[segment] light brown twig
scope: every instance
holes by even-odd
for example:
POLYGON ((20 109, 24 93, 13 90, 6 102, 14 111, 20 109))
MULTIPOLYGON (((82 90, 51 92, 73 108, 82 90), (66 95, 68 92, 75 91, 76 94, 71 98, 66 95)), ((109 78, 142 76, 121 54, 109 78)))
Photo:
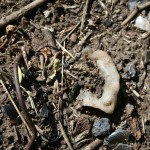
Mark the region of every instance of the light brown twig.
POLYGON ((102 145, 103 141, 99 139, 97 139, 95 140, 84 148, 83 150, 96 150, 97 149, 102 145))
POLYGON ((121 25, 125 25, 131 20, 132 20, 133 17, 140 11, 150 6, 150 1, 148 2, 147 2, 143 4, 141 4, 135 7, 135 8, 127 18, 123 21, 121 25))
POLYGON ((38 7, 47 1, 49 0, 36 0, 27 5, 23 7, 19 10, 14 12, 7 16, 2 17, 0 20, 0 28, 1 28, 12 21, 16 20, 26 14, 31 11, 37 7, 38 7))
POLYGON ((61 40, 60 44, 62 44, 62 42, 63 42, 75 31, 80 24, 80 22, 78 22, 72 30, 61 40))
POLYGON ((76 58, 64 47, 56 40, 56 42, 58 45, 62 50, 63 51, 67 53, 69 55, 74 59, 76 58))
POLYGON ((81 35, 84 25, 86 16, 88 8, 89 2, 91 0, 86 0, 86 3, 84 8, 83 13, 81 20, 80 33, 81 35))
MULTIPOLYGON (((58 112, 58 120, 60 127, 60 129, 64 139, 70 150, 73 150, 73 148, 66 133, 62 124, 62 120, 61 122, 62 118, 61 120, 62 112, 61 114, 62 104, 62 99, 60 95, 59 97, 58 112)), ((64 60, 64 56, 62 56, 62 72, 61 70, 62 74, 61 85, 61 91, 63 88, 63 80, 64 74, 63 76, 64 70, 64 66, 63 68, 64 60)))

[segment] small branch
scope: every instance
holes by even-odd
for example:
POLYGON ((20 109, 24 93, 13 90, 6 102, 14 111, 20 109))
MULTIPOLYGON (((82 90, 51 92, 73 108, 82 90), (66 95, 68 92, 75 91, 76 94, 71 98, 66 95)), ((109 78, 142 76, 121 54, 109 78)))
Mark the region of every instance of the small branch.
MULTIPOLYGON (((62 114, 62 110, 61 112, 62 106, 62 101, 61 96, 59 96, 58 111, 58 120, 60 127, 60 129, 64 139, 70 150, 73 150, 73 148, 66 133, 62 124, 61 118, 62 114)), ((63 84, 64 70, 64 65, 63 67, 64 63, 64 56, 62 56, 62 67, 61 71, 62 75, 61 82, 61 90, 63 90, 63 84)))
POLYGON ((20 10, 16 11, 9 15, 1 18, 0 21, 0 28, 1 28, 6 25, 10 23, 10 22, 18 19, 29 12, 43 4, 47 1, 49 0, 36 0, 27 5, 21 8, 20 10))
POLYGON ((69 55, 74 59, 76 58, 66 49, 56 40, 56 42, 58 45, 62 50, 63 51, 67 53, 69 55))
POLYGON ((84 25, 86 16, 89 3, 90 0, 86 0, 86 3, 84 8, 83 13, 81 20, 80 33, 81 35, 84 25))
POLYGON ((82 41, 79 41, 78 46, 81 46, 82 48, 83 45, 92 33, 94 31, 91 30, 89 31, 88 31, 86 35, 80 40, 82 41))
POLYGON ((63 42, 75 31, 80 24, 80 22, 78 22, 72 30, 61 40, 60 44, 62 44, 62 42, 63 42))
POLYGON ((131 19, 132 21, 132 17, 133 19, 135 15, 140 11, 150 6, 150 2, 145 2, 147 3, 141 4, 139 5, 135 7, 135 8, 127 18, 123 21, 121 25, 122 25, 122 26, 127 24, 131 19))
POLYGON ((100 149, 98 148, 102 145, 103 141, 99 139, 97 139, 95 140, 84 148, 83 150, 93 150, 100 149))

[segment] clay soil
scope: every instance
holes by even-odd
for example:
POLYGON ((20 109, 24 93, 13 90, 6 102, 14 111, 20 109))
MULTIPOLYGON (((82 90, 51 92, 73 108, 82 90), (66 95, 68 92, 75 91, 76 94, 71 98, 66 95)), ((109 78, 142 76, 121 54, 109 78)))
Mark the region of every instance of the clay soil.
MULTIPOLYGON (((64 135, 67 135, 70 143, 74 149, 82 149, 97 138, 92 135, 92 128, 94 120, 98 118, 109 118, 111 123, 112 128, 109 134, 104 137, 100 137, 102 141, 107 136, 113 132, 118 128, 131 132, 129 138, 124 143, 136 150, 146 150, 150 149, 150 70, 148 64, 145 65, 146 52, 150 47, 150 37, 147 32, 134 27, 134 22, 135 18, 126 25, 122 26, 121 24, 130 13, 127 6, 127 0, 102 0, 101 4, 99 0, 90 0, 86 11, 85 8, 87 0, 53 0, 47 2, 16 20, 9 23, 9 25, 13 25, 15 29, 6 33, 6 25, 0 29, 0 45, 7 41, 0 49, 0 77, 1 81, 0 88, 0 149, 6 149, 10 150, 17 149, 24 149, 28 142, 30 135, 25 125, 14 108, 6 91, 2 85, 4 83, 10 95, 24 117, 22 110, 18 103, 14 81, 13 65, 16 58, 22 52, 20 47, 25 47, 26 57, 19 62, 19 77, 21 81, 21 90, 26 106, 34 124, 38 130, 37 137, 33 144, 31 149, 49 149, 54 150, 60 149, 64 150, 69 148, 64 135), (113 114, 109 115, 97 109, 82 107, 82 102, 77 97, 81 90, 88 90, 100 97, 103 91, 104 79, 99 73, 96 63, 86 58, 84 52, 90 49, 106 51, 111 57, 120 75, 120 90, 118 96, 117 104, 113 114), (56 42, 56 52, 60 51, 59 56, 53 62, 52 67, 44 69, 44 78, 42 75, 42 71, 40 59, 40 53, 44 54, 45 58, 44 67, 49 65, 53 57, 52 53, 43 52, 37 50, 44 42, 44 36, 42 30, 45 28, 52 33, 54 42, 56 40, 64 46, 68 52, 72 54, 73 58, 67 53, 63 51, 56 42), (33 45, 32 41, 37 38, 43 38, 43 42, 38 42, 33 45), (35 104, 31 105, 31 98, 35 104), (67 34, 74 30, 70 35, 67 34)), ((0 18, 8 15, 18 10, 32 2, 32 0, 0 0, 0 18)), ((98 149, 114 149, 109 145, 101 144, 98 149)))

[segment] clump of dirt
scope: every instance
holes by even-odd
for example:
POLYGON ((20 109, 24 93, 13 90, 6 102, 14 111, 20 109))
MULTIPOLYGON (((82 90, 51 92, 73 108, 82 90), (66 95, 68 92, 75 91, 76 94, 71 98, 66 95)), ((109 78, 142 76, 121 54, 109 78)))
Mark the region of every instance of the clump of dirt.
MULTIPOLYGON (((134 149, 146 149, 150 147, 149 143, 150 133, 150 77, 149 64, 144 61, 149 59, 148 54, 150 39, 146 32, 134 27, 134 17, 127 25, 121 26, 121 24, 130 13, 127 6, 128 1, 114 0, 98 1, 65 0, 63 1, 55 0, 50 2, 48 1, 15 20, 9 23, 15 27, 11 31, 6 33, 6 26, 1 27, 0 40, 0 105, 0 149, 24 149, 30 140, 32 129, 28 122, 17 95, 16 87, 16 81, 14 78, 14 63, 20 54, 23 54, 19 61, 18 70, 19 86, 21 90, 23 100, 27 108, 28 114, 38 133, 32 145, 36 149, 80 149, 85 147, 97 138, 93 136, 91 130, 96 119, 105 118, 109 118, 111 127, 110 134, 119 128, 124 131, 130 132, 129 138, 124 142, 125 146, 131 147, 134 149), (78 96, 81 91, 87 90, 95 94, 99 99, 102 95, 105 81, 95 62, 87 58, 83 53, 89 50, 95 51, 100 50, 105 51, 109 54, 117 68, 120 78, 120 89, 117 100, 117 104, 113 114, 111 115, 106 114, 100 110, 89 107, 83 107, 82 102, 78 96), (13 107, 12 100, 21 112, 22 116, 28 123, 30 130, 13 107)), ((0 18, 8 15, 31 3, 31 0, 13 1, 5 1, 3 0, 0 5, 0 18)), ((101 149, 114 149, 109 145, 102 144, 101 149)), ((107 137, 97 137, 102 140, 107 137)))

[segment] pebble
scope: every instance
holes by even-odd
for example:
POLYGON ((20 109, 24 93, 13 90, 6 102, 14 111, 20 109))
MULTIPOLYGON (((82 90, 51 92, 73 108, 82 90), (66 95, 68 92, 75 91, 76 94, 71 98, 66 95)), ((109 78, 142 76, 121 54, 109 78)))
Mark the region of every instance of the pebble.
POLYGON ((46 104, 43 104, 42 109, 41 107, 39 116, 44 117, 48 117, 49 111, 46 104))
POLYGON ((62 99, 64 100, 68 99, 68 97, 67 93, 64 93, 62 99))
POLYGON ((96 137, 101 136, 105 136, 109 134, 110 133, 111 125, 110 120, 107 118, 102 118, 100 119, 96 119, 93 125, 92 132, 92 134, 96 137))
POLYGON ((47 10, 43 12, 45 18, 48 18, 50 14, 50 12, 51 11, 47 10))
POLYGON ((125 108, 125 110, 126 114, 131 115, 132 111, 133 113, 134 107, 134 106, 128 103, 125 108))
POLYGON ((119 144, 113 149, 116 150, 132 150, 132 146, 125 144, 119 143, 121 144, 119 144))
POLYGON ((139 4, 144 2, 146 0, 129 0, 127 5, 129 10, 131 11, 139 4))
POLYGON ((123 142, 129 139, 130 132, 125 130, 123 130, 119 128, 120 129, 118 129, 114 132, 104 139, 104 144, 108 146, 109 147, 114 147, 118 144, 123 142))
POLYGON ((113 21, 107 18, 108 19, 103 20, 102 22, 105 27, 111 27, 113 25, 113 21))
POLYGON ((77 35, 74 33, 73 33, 70 38, 70 39, 72 42, 76 42, 77 40, 77 35))
POLYGON ((126 67, 127 72, 128 70, 128 75, 131 77, 135 77, 136 73, 135 66, 133 63, 128 63, 126 67))
POLYGON ((7 116, 11 119, 16 119, 18 115, 18 114, 15 109, 12 103, 8 104, 6 104, 2 109, 2 111, 6 113, 7 116))

